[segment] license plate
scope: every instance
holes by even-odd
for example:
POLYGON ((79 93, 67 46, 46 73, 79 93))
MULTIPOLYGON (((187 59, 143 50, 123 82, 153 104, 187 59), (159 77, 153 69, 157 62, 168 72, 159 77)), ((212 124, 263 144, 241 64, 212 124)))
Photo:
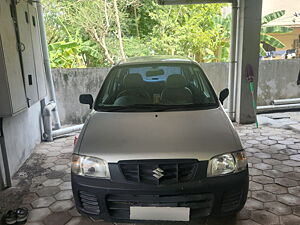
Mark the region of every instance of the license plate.
POLYGON ((184 207, 145 207, 133 206, 131 207, 130 208, 130 219, 133 220, 149 220, 168 221, 189 221, 190 213, 190 208, 184 207))

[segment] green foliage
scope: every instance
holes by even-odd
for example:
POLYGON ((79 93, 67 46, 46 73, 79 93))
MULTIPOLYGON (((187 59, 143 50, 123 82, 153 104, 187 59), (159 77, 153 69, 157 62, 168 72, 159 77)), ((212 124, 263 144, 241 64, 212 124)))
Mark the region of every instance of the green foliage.
POLYGON ((152 32, 154 26, 158 24, 158 21, 154 19, 150 16, 150 13, 155 12, 159 6, 155 3, 155 0, 133 0, 131 3, 127 4, 126 10, 122 12, 125 13, 126 17, 125 16, 126 21, 123 22, 127 25, 126 26, 124 30, 124 34, 129 37, 135 37, 144 38, 148 39, 152 32), (137 33, 137 25, 138 27, 139 33, 137 33), (137 15, 136 17, 135 15, 135 10, 137 15))
POLYGON ((263 17, 262 21, 262 25, 266 25, 268 23, 277 19, 281 17, 285 14, 285 10, 281 10, 281 11, 274 12, 267 15, 263 17))
POLYGON ((143 56, 147 56, 152 54, 151 49, 151 47, 142 39, 134 37, 132 37, 126 38, 128 37, 124 38, 125 51, 127 55, 127 57, 143 56))
MULTIPOLYGON (((113 6, 113 0, 49 0, 43 2, 51 62, 52 67, 61 67, 65 68, 76 67, 96 67, 109 66, 120 59, 122 55, 120 48, 120 37, 118 40, 118 32, 122 32, 122 41, 126 57, 153 55, 180 55, 192 57, 200 62, 221 62, 228 61, 229 57, 231 16, 222 17, 221 10, 226 4, 208 4, 165 6, 157 5, 155 0, 127 0, 117 1, 119 18, 121 30, 117 27, 116 18, 116 13, 113 6)), ((261 28, 261 41, 277 48, 285 47, 280 41, 269 34, 275 33, 287 33, 293 29, 280 26, 265 27, 261 28)), ((261 20, 264 25, 284 15, 285 11, 277 11, 266 16, 261 20)), ((266 55, 265 51, 261 44, 261 54, 266 55)))
POLYGON ((261 42, 267 43, 268 44, 274 47, 279 48, 283 48, 285 45, 277 39, 271 36, 272 35, 265 34, 261 34, 261 42))
POLYGON ((155 54, 184 55, 196 58, 197 61, 215 61, 220 60, 221 56, 220 57, 221 48, 227 46, 222 46, 223 44, 228 42, 228 37, 225 37, 227 33, 223 34, 223 28, 224 24, 217 25, 217 18, 221 17, 221 8, 225 4, 211 4, 203 5, 170 6, 159 6, 156 11, 150 13, 151 18, 157 21, 157 25, 153 26, 153 33, 151 43, 155 54))
POLYGON ((44 11, 49 50, 50 59, 52 67, 70 68, 75 67, 85 67, 85 60, 84 55, 83 48, 86 44, 80 30, 68 22, 65 12, 65 7, 68 3, 68 0, 64 1, 54 0, 49 1, 44 1, 44 11))
POLYGON ((285 33, 292 32, 293 30, 292 28, 280 26, 272 26, 270 27, 262 27, 261 32, 264 33, 285 33))
POLYGON ((53 43, 49 45, 49 52, 51 60, 51 66, 54 67, 72 68, 73 67, 81 67, 83 59, 82 58, 79 54, 80 52, 80 47, 78 43, 74 41, 70 42, 61 41, 59 42, 53 43))
MULTIPOLYGON (((221 18, 221 9, 224 4, 189 5, 183 6, 158 6, 154 0, 124 0, 118 2, 119 13, 123 36, 123 41, 126 57, 160 54, 166 55, 181 55, 193 57, 199 61, 223 61, 227 59, 229 54, 229 30, 230 18, 221 18)), ((45 15, 49 45, 50 54, 52 67, 71 67, 102 66, 111 66, 110 58, 114 61, 120 60, 120 51, 116 35, 117 31, 115 20, 115 15, 112 5, 112 0, 91 0, 87 1, 77 0, 48 0, 45 6, 45 15)))
MULTIPOLYGON (((294 30, 292 29, 287 27, 281 26, 267 26, 261 28, 261 42, 269 45, 276 48, 282 48, 286 46, 281 42, 281 41, 270 35, 270 34, 275 33, 286 33, 291 32, 294 30)), ((267 15, 263 17, 262 21, 262 25, 266 25, 271 22, 281 17, 285 14, 285 10, 281 10, 281 11, 274 12, 267 15)), ((260 48, 260 55, 265 56, 266 56, 266 52, 261 43, 260 48)))

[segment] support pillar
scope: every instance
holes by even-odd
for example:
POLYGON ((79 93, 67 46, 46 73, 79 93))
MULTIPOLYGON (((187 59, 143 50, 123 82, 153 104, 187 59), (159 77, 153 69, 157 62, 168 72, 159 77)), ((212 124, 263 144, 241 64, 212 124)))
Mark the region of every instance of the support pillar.
POLYGON ((238 18, 238 0, 236 0, 232 2, 232 14, 231 29, 231 33, 230 54, 229 74, 228 81, 229 94, 228 103, 228 114, 231 120, 231 121, 235 121, 235 108, 236 88, 236 78, 237 58, 236 60, 237 52, 237 34, 238 28, 237 30, 238 18))
POLYGON ((238 27, 238 39, 237 56, 238 62, 236 78, 236 88, 237 92, 236 99, 236 121, 241 124, 255 123, 255 112, 252 106, 252 98, 251 93, 249 88, 249 84, 246 78, 245 71, 246 65, 248 64, 252 65, 255 77, 254 79, 255 89, 255 99, 257 99, 258 67, 259 69, 259 53, 261 22, 262 0, 239 0, 238 27))

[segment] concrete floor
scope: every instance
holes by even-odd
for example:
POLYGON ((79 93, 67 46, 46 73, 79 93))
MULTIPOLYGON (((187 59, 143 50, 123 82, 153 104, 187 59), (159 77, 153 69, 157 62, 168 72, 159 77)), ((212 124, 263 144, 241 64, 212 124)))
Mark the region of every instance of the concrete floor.
MULTIPOLYGON (((259 116, 259 120, 261 124, 258 129, 251 125, 242 126, 236 125, 238 131, 248 155, 250 175, 250 187, 249 196, 244 209, 235 217, 217 219, 213 218, 208 219, 205 224, 234 225, 273 225, 277 224, 300 225, 300 134, 288 125, 299 125, 300 119, 299 113, 279 113, 259 116)), ((72 152, 73 136, 56 139, 53 143, 43 143, 37 146, 33 153, 13 178, 13 187, 4 191, 0 192, 0 211, 2 215, 8 209, 24 206, 30 209, 27 225, 46 225, 105 224, 109 223, 99 221, 95 222, 84 216, 79 215, 74 207, 70 179, 70 160, 72 152)))

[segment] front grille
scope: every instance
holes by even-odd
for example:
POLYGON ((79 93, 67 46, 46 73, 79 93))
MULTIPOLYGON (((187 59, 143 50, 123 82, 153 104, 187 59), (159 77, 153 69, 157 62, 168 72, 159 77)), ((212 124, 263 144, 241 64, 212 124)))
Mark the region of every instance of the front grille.
POLYGON ((110 216, 116 219, 129 219, 130 215, 130 206, 145 206, 168 207, 190 207, 190 219, 195 219, 205 217, 210 215, 212 209, 213 203, 213 194, 209 193, 204 194, 197 194, 175 195, 108 195, 106 199, 107 208, 110 216))
POLYGON ((79 197, 81 205, 82 208, 87 212, 91 214, 93 214, 98 215, 100 212, 100 210, 97 198, 95 195, 82 191, 79 192, 79 197))
POLYGON ((120 161, 119 166, 123 174, 127 181, 139 183, 156 185, 163 184, 174 184, 187 182, 193 180, 194 177, 197 170, 197 160, 191 160, 169 161, 166 160, 158 162, 158 160, 154 161, 149 161, 145 160, 143 161, 120 161), (159 178, 159 174, 164 176, 159 178), (155 177, 156 174, 158 177, 155 177))
POLYGON ((242 194, 242 191, 241 190, 237 190, 235 191, 225 192, 223 195, 221 211, 225 213, 225 212, 229 212, 237 209, 240 205, 241 198, 242 194))

